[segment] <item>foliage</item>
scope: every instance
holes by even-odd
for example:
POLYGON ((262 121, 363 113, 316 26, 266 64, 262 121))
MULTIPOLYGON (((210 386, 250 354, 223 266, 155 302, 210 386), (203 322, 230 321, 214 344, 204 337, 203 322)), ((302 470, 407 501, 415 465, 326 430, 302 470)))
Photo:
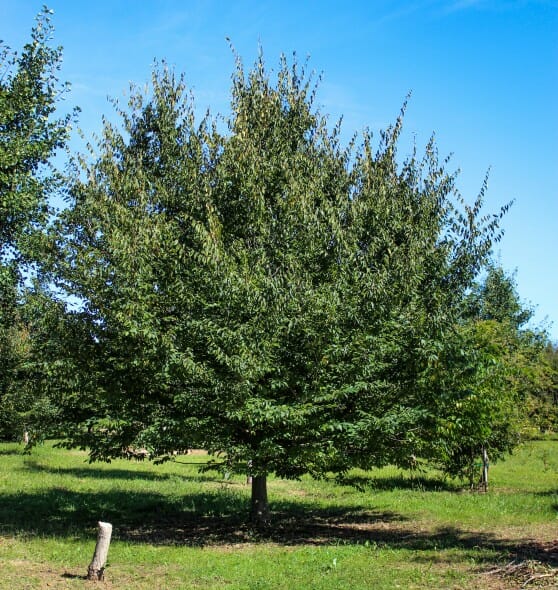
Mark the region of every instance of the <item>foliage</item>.
POLYGON ((552 384, 552 370, 546 358, 548 341, 545 332, 525 327, 533 313, 520 302, 513 275, 509 275, 500 267, 490 263, 483 281, 476 284, 464 300, 464 310, 455 339, 447 340, 443 368, 436 377, 443 388, 454 392, 440 415, 439 426, 440 440, 436 440, 432 455, 438 453, 440 464, 451 475, 466 476, 472 485, 479 470, 482 448, 487 451, 491 461, 501 459, 504 454, 513 450, 530 425, 537 424, 537 428, 549 422, 549 406, 545 397, 552 384), (447 365, 454 367, 453 372, 444 371, 447 365))
POLYGON ((61 60, 61 49, 50 47, 52 29, 49 10, 45 8, 37 17, 37 23, 31 33, 31 41, 25 45, 19 56, 0 42, 0 356, 2 363, 0 370, 0 398, 2 405, 0 420, 0 436, 19 428, 13 420, 22 404, 21 393, 22 383, 18 381, 27 348, 28 328, 22 323, 19 294, 25 262, 30 263, 35 261, 39 251, 40 231, 47 223, 49 214, 48 197, 58 183, 59 178, 49 165, 49 160, 59 148, 63 147, 68 137, 71 114, 55 119, 55 111, 66 90, 66 85, 60 83, 58 77, 61 60))
POLYGON ((430 455, 452 476, 466 477, 472 486, 480 472, 482 448, 486 450, 491 462, 500 459, 518 444, 524 420, 525 393, 512 382, 522 369, 516 363, 513 340, 514 336, 507 327, 494 320, 478 320, 468 322, 460 328, 452 342, 448 342, 437 379, 451 395, 442 396, 441 410, 438 416, 438 437, 433 438, 434 444, 430 455), (448 365, 452 366, 452 372, 445 369, 448 365))
POLYGON ((537 379, 537 387, 533 389, 528 401, 529 422, 532 428, 531 434, 535 436, 549 432, 558 433, 558 349, 551 342, 543 342, 538 345, 536 371, 537 379))
POLYGON ((518 294, 514 275, 508 275, 501 266, 492 263, 488 265, 484 280, 476 284, 472 291, 466 298, 466 316, 484 320, 493 320, 511 326, 517 330, 525 326, 533 316, 533 310, 527 307, 521 302, 518 294))
POLYGON ((133 91, 127 108, 119 108, 121 127, 106 123, 96 152, 78 161, 70 190, 71 207, 63 213, 54 234, 47 267, 60 290, 80 303, 47 332, 63 350, 64 363, 53 369, 65 378, 52 380, 57 405, 68 418, 67 444, 90 448, 93 461, 118 456, 126 445, 146 446, 161 459, 176 449, 203 448, 219 456, 222 469, 293 478, 306 473, 319 477, 328 471, 343 472, 355 465, 406 464, 428 441, 439 404, 427 377, 448 333, 452 331, 465 292, 483 264, 497 233, 499 216, 480 217, 481 195, 471 208, 462 204, 454 188, 454 176, 446 172, 431 141, 421 159, 414 153, 399 166, 396 149, 403 119, 381 134, 378 148, 368 132, 360 144, 340 145, 340 127, 328 128, 327 119, 314 106, 315 87, 304 69, 283 59, 275 81, 271 80, 261 57, 247 74, 238 60, 226 133, 209 114, 199 123, 182 80, 165 68, 155 71, 150 96, 133 91))

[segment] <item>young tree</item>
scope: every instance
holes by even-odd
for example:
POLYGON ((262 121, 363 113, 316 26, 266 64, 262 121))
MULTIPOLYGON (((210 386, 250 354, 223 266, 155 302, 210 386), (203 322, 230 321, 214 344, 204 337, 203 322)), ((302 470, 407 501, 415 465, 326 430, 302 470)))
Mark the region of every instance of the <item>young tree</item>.
POLYGON ((484 279, 476 285, 466 299, 466 316, 481 320, 493 320, 509 326, 516 330, 522 329, 533 316, 533 310, 522 303, 517 292, 515 277, 506 273, 504 269, 491 262, 487 267, 484 279))
POLYGON ((444 360, 435 381, 442 391, 453 390, 453 394, 439 414, 439 439, 434 437, 433 455, 437 454, 443 469, 452 475, 466 476, 472 486, 481 461, 496 460, 502 457, 517 445, 528 421, 534 421, 535 415, 545 414, 546 406, 541 403, 551 382, 552 372, 544 354, 548 336, 543 332, 525 327, 533 312, 521 303, 513 275, 508 274, 500 267, 491 263, 483 280, 477 283, 464 299, 463 313, 454 336, 445 343, 444 360), (450 364, 454 370, 450 372, 444 370, 450 364))
POLYGON ((546 342, 542 356, 545 369, 546 382, 540 389, 537 396, 533 399, 532 408, 530 408, 530 415, 531 423, 537 428, 539 432, 558 432, 558 347, 550 342, 546 342))
POLYGON ((77 170, 70 191, 72 206, 63 215, 53 241, 51 271, 58 287, 83 303, 63 318, 60 330, 50 330, 60 344, 68 332, 73 339, 65 345, 65 375, 73 374, 72 389, 58 389, 57 405, 70 416, 66 444, 90 447, 92 460, 111 459, 129 445, 147 446, 160 458, 179 448, 201 447, 221 457, 217 463, 228 470, 249 471, 252 477, 252 517, 257 523, 268 520, 266 477, 270 472, 286 478, 345 471, 355 465, 405 464, 427 441, 437 406, 424 374, 455 322, 456 310, 489 251, 499 218, 479 219, 480 201, 461 210, 452 175, 446 173, 431 142, 423 159, 413 155, 399 166, 396 151, 402 120, 382 134, 377 150, 367 132, 360 146, 340 147, 339 126, 329 129, 326 118, 314 107, 314 87, 304 69, 283 59, 275 82, 270 79, 261 57, 247 74, 237 61, 226 133, 208 115, 198 124, 183 83, 165 68, 154 73, 151 95, 132 94, 128 109, 120 109, 122 128, 107 123, 96 153, 77 170))
POLYGON ((60 83, 58 77, 61 59, 61 48, 52 48, 50 42, 53 29, 50 20, 50 11, 45 8, 37 17, 37 23, 31 33, 31 40, 18 55, 0 42, 0 359, 0 402, 3 406, 0 428, 12 431, 16 424, 7 424, 16 414, 9 408, 19 407, 21 400, 17 400, 19 386, 14 390, 22 359, 27 350, 28 329, 22 324, 19 303, 23 267, 26 262, 33 262, 37 254, 36 233, 46 224, 49 214, 48 197, 57 182, 57 176, 49 165, 49 160, 59 148, 63 147, 68 137, 71 113, 61 118, 55 118, 55 110, 66 90, 66 85, 60 83))
POLYGON ((514 333, 507 326, 493 320, 477 320, 461 324, 453 335, 446 341, 438 372, 433 376, 434 386, 441 394, 437 418, 438 427, 432 441, 429 458, 439 465, 449 475, 467 478, 471 487, 475 485, 483 467, 480 483, 488 486, 487 475, 488 461, 498 460, 518 444, 525 416, 524 407, 525 393, 510 384, 516 368, 513 364, 514 333))

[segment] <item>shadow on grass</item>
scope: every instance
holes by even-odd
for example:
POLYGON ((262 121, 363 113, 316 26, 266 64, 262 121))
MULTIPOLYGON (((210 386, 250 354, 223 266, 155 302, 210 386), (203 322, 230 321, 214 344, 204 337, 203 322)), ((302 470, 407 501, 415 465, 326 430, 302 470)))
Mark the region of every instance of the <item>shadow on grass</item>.
MULTIPOLYGON (((44 465, 36 461, 27 459, 22 469, 73 477, 80 479, 84 479, 88 478, 105 480, 133 480, 164 481, 172 479, 177 479, 187 481, 201 482, 206 481, 215 481, 215 477, 207 476, 202 474, 186 475, 159 473, 147 470, 128 469, 111 467, 110 469, 104 469, 92 467, 64 467, 56 468, 44 465)), ((192 465, 200 465, 197 463, 192 463, 192 465)))
POLYGON ((370 536, 365 529, 371 523, 403 522, 405 517, 391 512, 381 512, 362 507, 334 507, 323 509, 295 502, 280 500, 273 503, 273 524, 267 530, 254 530, 246 524, 248 517, 247 497, 243 494, 226 488, 212 492, 190 493, 180 497, 171 497, 154 492, 113 489, 106 491, 84 492, 58 487, 34 493, 0 494, 0 528, 3 532, 44 536, 91 537, 99 520, 111 522, 115 528, 113 536, 122 540, 166 544, 183 544, 196 545, 237 543, 266 540, 282 543, 329 543, 343 538, 349 542, 366 541, 370 536))
MULTIPOLYGON (((95 539, 97 520, 110 521, 114 527, 113 538, 130 542, 163 545, 214 546, 260 542, 287 545, 363 545, 378 548, 403 549, 429 552, 425 559, 432 560, 432 552, 447 549, 474 550, 478 552, 476 560, 494 561, 495 552, 503 559, 534 559, 554 567, 558 566, 556 547, 530 541, 516 541, 498 538, 493 534, 471 532, 455 527, 442 527, 429 531, 419 530, 407 519, 398 513, 375 510, 367 506, 337 507, 322 508, 300 502, 280 500, 272 505, 274 511, 270 526, 264 529, 255 529, 247 524, 247 500, 245 495, 228 489, 207 493, 191 493, 179 498, 172 498, 158 493, 115 489, 95 492, 74 491, 61 487, 35 493, 0 494, 0 532, 25 536, 56 536, 78 539, 95 539)), ((421 559, 420 554, 412 559, 421 559)))
MULTIPOLYGON (((54 474, 65 475, 82 479, 89 478, 105 480, 114 480, 118 479, 131 480, 163 481, 171 479, 180 479, 186 481, 215 481, 215 476, 205 475, 201 473, 184 475, 176 474, 158 473, 151 470, 143 470, 112 467, 108 469, 97 468, 89 466, 81 468, 77 467, 64 467, 56 468, 45 465, 31 459, 26 459, 23 469, 54 474)), ((373 475, 356 475, 335 479, 336 483, 353 487, 359 491, 372 490, 390 491, 395 490, 453 491, 462 491, 463 487, 444 479, 421 476, 410 477, 406 476, 380 477, 373 475)), ((193 462, 187 464, 195 467, 201 463, 193 462)))
POLYGON ((547 496, 545 497, 552 496, 558 496, 558 488, 554 488, 556 489, 552 489, 536 492, 532 492, 537 496, 547 496))
POLYGON ((413 490, 434 491, 461 491, 463 486, 451 482, 445 479, 420 476, 404 476, 380 477, 372 475, 364 475, 348 476, 337 480, 339 483, 353 487, 360 491, 369 490, 376 490, 387 491, 407 489, 413 490))
POLYGON ((72 574, 67 572, 65 572, 61 577, 65 579, 71 579, 73 580, 78 579, 83 580, 87 580, 87 575, 72 574))
POLYGON ((24 455, 24 448, 23 446, 19 449, 4 449, 0 450, 0 456, 19 455, 24 455))

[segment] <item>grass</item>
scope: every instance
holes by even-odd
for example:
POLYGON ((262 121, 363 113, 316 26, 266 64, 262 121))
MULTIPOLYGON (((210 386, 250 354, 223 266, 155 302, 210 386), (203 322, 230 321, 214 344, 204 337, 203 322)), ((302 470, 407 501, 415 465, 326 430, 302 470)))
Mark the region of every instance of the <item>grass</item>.
POLYGON ((456 589, 479 588, 496 589, 556 587, 558 560, 558 440, 531 441, 509 459, 490 468, 491 490, 488 494, 470 493, 430 472, 416 476, 391 467, 373 472, 353 471, 342 486, 332 480, 295 482, 272 479, 268 486, 274 513, 272 527, 262 532, 246 526, 249 490, 241 478, 224 479, 212 474, 198 474, 195 463, 207 460, 204 455, 189 455, 161 466, 119 460, 109 464, 87 464, 85 452, 57 450, 50 443, 36 449, 27 457, 16 444, 0 444, 0 588, 15 589, 95 587, 83 579, 95 545, 97 520, 107 520, 115 525, 106 578, 100 587, 124 589, 318 589, 456 589))

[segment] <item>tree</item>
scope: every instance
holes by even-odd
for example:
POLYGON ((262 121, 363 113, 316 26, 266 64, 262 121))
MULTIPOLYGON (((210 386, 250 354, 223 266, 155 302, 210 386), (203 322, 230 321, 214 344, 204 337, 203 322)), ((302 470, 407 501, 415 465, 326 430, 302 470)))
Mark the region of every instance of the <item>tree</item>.
POLYGON ((257 523, 268 520, 266 477, 270 472, 288 478, 393 463, 407 464, 411 454, 426 444, 437 405, 424 377, 447 332, 453 328, 459 303, 485 260, 500 218, 479 219, 482 194, 472 207, 462 206, 451 176, 438 161, 433 141, 422 159, 415 153, 399 166, 396 148, 403 118, 382 134, 376 150, 368 132, 360 145, 341 146, 339 125, 330 130, 326 119, 314 106, 315 88, 304 69, 283 59, 274 83, 260 58, 247 74, 238 60, 226 132, 209 114, 199 123, 182 81, 166 68, 154 72, 151 95, 133 92, 127 108, 119 108, 121 128, 107 123, 97 149, 77 169, 70 189, 71 207, 63 213, 53 238, 49 271, 58 288, 81 302, 48 334, 65 345, 63 375, 72 375, 72 388, 56 387, 57 405, 68 417, 67 444, 90 448, 91 460, 108 460, 129 445, 147 446, 157 458, 165 458, 173 449, 201 447, 220 457, 211 466, 252 474, 252 517, 257 523))
POLYGON ((476 283, 464 299, 463 312, 453 338, 448 339, 444 352, 444 361, 434 381, 441 391, 453 390, 453 394, 439 413, 439 436, 432 450, 445 471, 454 476, 466 476, 473 485, 479 462, 500 459, 517 445, 528 423, 536 420, 535 416, 546 416, 547 406, 543 403, 544 394, 551 386, 552 370, 544 355, 548 340, 545 332, 525 326, 532 316, 532 310, 521 303, 517 290, 515 278, 493 263, 489 263, 483 280, 476 283), (450 364, 454 370, 448 373, 443 368, 450 364))
MULTIPOLYGON (((476 320, 460 324, 453 336, 446 342, 438 371, 433 380, 434 386, 440 393, 436 433, 433 437, 429 457, 450 475, 467 478, 471 487, 475 485, 481 464, 487 470, 488 460, 495 461, 501 458, 518 444, 525 417, 524 407, 525 392, 511 384, 519 368, 514 363, 515 335, 508 326, 493 320, 476 320), (445 370, 446 366, 451 366, 451 371, 445 370)), ((487 473, 484 469, 481 482, 487 490, 487 473)))
POLYGON ((531 422, 537 428, 539 432, 558 432, 558 348, 550 342, 546 342, 543 354, 543 358, 545 370, 546 382, 539 392, 537 396, 533 401, 533 406, 530 410, 531 422))
POLYGON ((466 298, 466 315, 481 320, 492 320, 509 325, 516 330, 522 329, 533 316, 533 310, 522 303, 517 292, 515 276, 507 274, 503 268, 492 262, 487 266, 485 279, 476 284, 472 291, 466 298))
POLYGON ((37 252, 38 235, 47 222, 49 214, 48 198, 58 181, 58 176, 49 165, 49 160, 59 148, 63 147, 68 137, 71 114, 56 119, 54 112, 68 87, 57 79, 61 60, 61 49, 49 46, 53 29, 50 20, 51 11, 45 8, 37 17, 37 23, 31 33, 31 39, 19 56, 0 42, 0 357, 2 361, 0 369, 0 399, 3 406, 0 431, 5 435, 17 426, 11 421, 18 413, 15 408, 21 407, 19 376, 23 357, 28 353, 28 328, 22 324, 20 311, 22 274, 25 264, 34 262, 37 252))
POLYGON ((553 348, 545 331, 535 326, 528 326, 533 316, 533 310, 520 301, 515 276, 508 274, 501 268, 493 264, 488 269, 485 279, 472 294, 472 299, 478 301, 477 319, 493 320, 499 323, 503 333, 507 332, 507 340, 505 360, 509 370, 508 387, 521 393, 525 408, 528 412, 528 420, 531 425, 542 431, 552 427, 552 416, 555 412, 552 407, 552 389, 556 379, 550 352, 553 348))

